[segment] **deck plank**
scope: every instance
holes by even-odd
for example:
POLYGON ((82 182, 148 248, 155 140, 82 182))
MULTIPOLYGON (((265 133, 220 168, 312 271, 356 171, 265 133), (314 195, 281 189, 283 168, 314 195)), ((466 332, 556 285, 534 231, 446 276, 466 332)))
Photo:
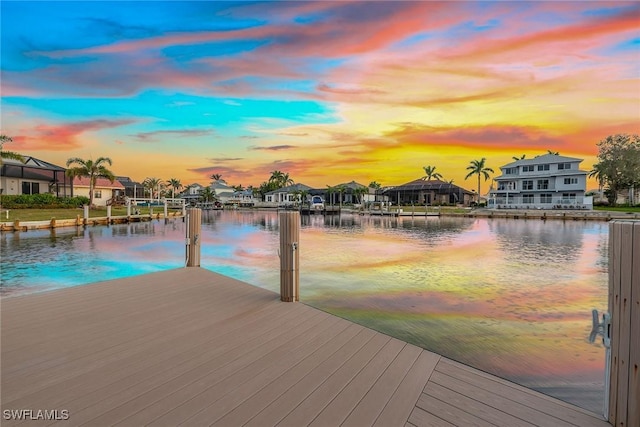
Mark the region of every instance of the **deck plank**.
POLYGON ((434 382, 430 382, 425 388, 424 393, 431 397, 447 403, 459 409, 472 413, 477 417, 494 425, 506 427, 529 427, 535 424, 530 423, 506 413, 498 409, 468 397, 455 391, 442 386, 434 382))
MULTIPOLYGON (((475 415, 448 403, 423 393, 420 397, 415 408, 430 414, 434 417, 440 418, 456 426, 466 426, 489 427, 494 425, 480 418, 475 415)), ((418 423, 414 416, 417 413, 414 411, 409 421, 417 425, 430 425, 422 422, 418 423)), ((425 417, 425 414, 418 412, 421 416, 425 417)))
POLYGON ((265 425, 275 425, 286 416, 327 380, 331 378, 338 370, 343 369, 342 374, 349 370, 342 367, 353 358, 358 358, 376 351, 382 346, 382 338, 369 329, 362 328, 361 332, 351 342, 335 355, 319 365, 293 386, 274 400, 266 407, 256 414, 252 415, 244 425, 258 427, 265 425))
POLYGON ((362 399, 362 397, 368 393, 373 385, 408 344, 396 339, 391 339, 375 357, 353 378, 309 424, 311 426, 328 426, 341 425, 362 399))
POLYGON ((602 417, 578 407, 516 384, 442 357, 436 368, 436 371, 473 385, 492 394, 511 400, 519 404, 527 406, 543 414, 548 415, 573 425, 602 427, 608 425, 602 417))
POLYGON ((440 358, 440 356, 424 350, 419 356, 385 406, 373 425, 376 427, 384 427, 392 425, 397 425, 403 420, 408 420, 420 395, 440 358))
POLYGON ((410 418, 406 425, 410 427, 455 427, 455 425, 417 407, 416 407, 411 414, 410 418))
POLYGON ((369 426, 373 425, 385 406, 417 359, 423 351, 419 348, 412 345, 406 345, 362 399, 357 404, 341 425, 345 427, 366 425, 369 426))
POLYGON ((603 421, 583 410, 452 361, 303 304, 280 302, 277 294, 203 269, 184 268, 55 291, 0 299, 2 409, 68 409, 70 420, 3 420, 3 426, 150 425, 244 425, 248 426, 357 425, 395 426, 508 425, 521 426, 559 421, 556 425, 605 426, 603 421))

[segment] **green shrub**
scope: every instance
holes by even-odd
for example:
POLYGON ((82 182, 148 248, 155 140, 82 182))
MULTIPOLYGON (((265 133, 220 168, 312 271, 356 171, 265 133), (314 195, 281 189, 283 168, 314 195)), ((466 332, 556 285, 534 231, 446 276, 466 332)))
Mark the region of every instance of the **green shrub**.
POLYGON ((1 197, 1 201, 3 208, 8 209, 35 208, 78 208, 89 203, 89 199, 83 196, 79 196, 71 198, 57 197, 51 194, 43 193, 44 194, 22 195, 4 195, 1 197))

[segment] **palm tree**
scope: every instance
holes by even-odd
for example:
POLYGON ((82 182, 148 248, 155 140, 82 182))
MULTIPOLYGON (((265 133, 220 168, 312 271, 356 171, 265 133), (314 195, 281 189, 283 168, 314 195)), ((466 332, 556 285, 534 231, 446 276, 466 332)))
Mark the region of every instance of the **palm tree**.
POLYGON ((335 187, 335 189, 339 194, 339 203, 340 209, 342 208, 343 194, 345 193, 346 189, 347 188, 343 185, 339 185, 335 187))
POLYGON ((548 149, 547 152, 547 154, 554 155, 559 155, 559 152, 557 151, 553 151, 548 149))
POLYGON ((381 188, 381 184, 376 181, 373 181, 369 183, 368 187, 376 189, 380 189, 381 188))
POLYGON ((524 154, 520 157, 514 156, 511 158, 516 161, 525 159, 526 158, 526 154, 524 154))
POLYGON ((307 190, 301 189, 303 190, 299 190, 301 204, 305 203, 306 202, 309 195, 309 193, 307 190))
POLYGON ((212 181, 217 181, 221 180, 222 176, 221 174, 212 174, 210 177, 211 180, 212 178, 212 181))
POLYGON ((104 164, 112 165, 111 159, 107 157, 99 157, 95 162, 91 159, 85 160, 77 157, 68 159, 66 165, 77 165, 77 166, 67 169, 66 174, 72 179, 85 176, 89 178, 89 206, 93 207, 94 188, 98 177, 103 177, 109 179, 112 184, 115 180, 115 176, 104 164))
POLYGON ((597 180, 599 188, 599 193, 601 194, 605 183, 607 178, 604 169, 600 163, 597 163, 593 165, 593 169, 589 172, 588 176, 591 178, 595 178, 597 180))
POLYGON ((13 141, 11 137, 4 135, 0 135, 0 166, 2 163, 2 159, 10 159, 17 160, 23 163, 25 162, 25 158, 21 155, 17 153, 8 151, 3 151, 2 149, 4 144, 13 141))
POLYGON ((436 167, 434 166, 424 166, 423 168, 425 172, 426 176, 422 178, 424 179, 422 180, 430 180, 435 179, 437 180, 442 179, 442 175, 440 173, 436 172, 435 171, 436 167))
POLYGON ((179 179, 173 178, 171 178, 165 183, 171 188, 172 192, 171 194, 172 198, 175 198, 175 192, 183 187, 179 179))
POLYGON ((237 192, 244 191, 244 186, 243 188, 242 184, 240 184, 238 185, 232 186, 230 187, 234 189, 234 191, 239 191, 237 192))
POLYGON ((271 176, 269 179, 269 183, 274 183, 278 188, 282 188, 294 184, 294 181, 290 178, 289 174, 277 170, 272 172, 271 171, 271 176))
POLYGON ((149 190, 150 194, 150 198, 155 198, 155 195, 160 195, 161 185, 162 182, 161 179, 153 177, 147 177, 143 182, 144 187, 149 190))
POLYGON ((212 187, 205 187, 201 193, 200 194, 200 200, 206 203, 206 202, 210 202, 214 200, 215 198, 215 194, 211 188, 212 187))
POLYGON ((333 207, 334 201, 333 194, 337 191, 336 187, 334 187, 327 185, 327 193, 328 193, 331 206, 333 207))
POLYGON ((361 205, 363 204, 363 200, 362 196, 368 193, 368 188, 363 186, 359 186, 355 188, 354 187, 353 193, 356 197, 359 204, 361 205))
POLYGON ((481 175, 485 177, 485 181, 490 178, 489 172, 494 173, 493 169, 485 166, 486 158, 483 157, 481 160, 472 160, 469 165, 466 169, 470 171, 465 177, 465 180, 474 175, 478 174, 478 203, 480 200, 480 179, 481 175))

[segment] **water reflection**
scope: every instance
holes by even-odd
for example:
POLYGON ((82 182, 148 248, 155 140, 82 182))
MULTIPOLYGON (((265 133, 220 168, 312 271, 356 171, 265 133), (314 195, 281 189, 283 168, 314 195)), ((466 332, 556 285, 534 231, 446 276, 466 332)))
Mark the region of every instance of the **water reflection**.
MULTIPOLYGON (((307 303, 465 363, 540 390, 595 411, 600 411, 603 391, 603 348, 587 343, 591 308, 607 309, 607 224, 603 223, 455 218, 372 217, 355 215, 327 216, 303 216, 300 240, 301 260, 301 299, 307 303)), ((1 234, 3 296, 80 284, 183 266, 185 224, 179 220, 165 224, 159 221, 111 226, 1 234)), ((202 266, 271 290, 279 290, 278 217, 276 213, 233 211, 203 211, 202 266)))

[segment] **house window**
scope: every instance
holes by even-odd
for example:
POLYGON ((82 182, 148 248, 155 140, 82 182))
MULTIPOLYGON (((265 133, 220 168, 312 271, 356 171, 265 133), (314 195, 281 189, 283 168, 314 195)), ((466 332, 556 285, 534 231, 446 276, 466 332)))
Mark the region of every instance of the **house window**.
POLYGON ((540 171, 549 171, 549 164, 541 164, 543 165, 538 165, 537 170, 540 171))
POLYGON ((567 185, 576 184, 578 183, 578 179, 576 178, 564 178, 564 184, 567 185))
POLYGON ((522 196, 522 199, 523 203, 534 203, 534 195, 532 194, 526 194, 522 196))
POLYGON ((548 189, 549 187, 549 180, 547 179, 543 179, 545 180, 538 180, 537 183, 537 189, 539 190, 548 189))
POLYGON ((522 189, 525 190, 533 190, 533 180, 526 180, 522 181, 522 189))
POLYGON ((534 167, 533 165, 529 165, 527 166, 523 166, 522 169, 523 172, 532 172, 534 171, 534 167))
POLYGON ((548 204, 552 203, 552 194, 548 193, 544 193, 540 194, 540 203, 544 204, 548 204))
POLYGON ((576 193, 563 193, 562 196, 563 199, 566 200, 570 200, 575 201, 576 199, 576 193))
POLYGON ((517 168, 506 168, 505 171, 505 175, 517 174, 517 168))
POLYGON ((507 191, 515 190, 516 188, 516 183, 514 182, 503 182, 498 184, 498 190, 509 190, 507 191))
POLYGON ((558 170, 566 170, 571 169, 571 163, 559 163, 558 166, 558 170))
POLYGON ((28 182, 24 181, 23 183, 22 181, 22 194, 38 194, 40 193, 39 188, 39 183, 35 182, 28 182))
POLYGON ((102 198, 102 191, 100 190, 94 190, 94 198, 98 199, 102 198))

